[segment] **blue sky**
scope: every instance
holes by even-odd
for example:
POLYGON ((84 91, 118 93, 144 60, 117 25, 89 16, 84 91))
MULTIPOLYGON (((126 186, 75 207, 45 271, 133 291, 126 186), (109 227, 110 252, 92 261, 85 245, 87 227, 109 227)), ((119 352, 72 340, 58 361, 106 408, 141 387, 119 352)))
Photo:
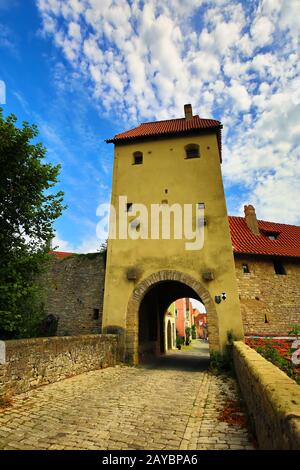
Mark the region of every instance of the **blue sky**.
POLYGON ((142 121, 182 117, 184 103, 191 102, 195 113, 201 116, 219 119, 224 123, 223 141, 224 153, 223 173, 229 214, 242 214, 243 203, 254 203, 259 218, 289 223, 299 223, 300 179, 300 80, 298 0, 259 0, 250 2, 222 0, 127 1, 123 0, 0 0, 0 80, 5 81, 7 94, 4 114, 12 112, 20 119, 38 124, 40 139, 48 149, 48 160, 62 165, 59 188, 64 190, 68 208, 55 225, 57 233, 55 243, 61 249, 81 252, 96 251, 98 244, 95 229, 97 221, 96 210, 99 204, 110 200, 113 146, 105 144, 105 139, 142 121))

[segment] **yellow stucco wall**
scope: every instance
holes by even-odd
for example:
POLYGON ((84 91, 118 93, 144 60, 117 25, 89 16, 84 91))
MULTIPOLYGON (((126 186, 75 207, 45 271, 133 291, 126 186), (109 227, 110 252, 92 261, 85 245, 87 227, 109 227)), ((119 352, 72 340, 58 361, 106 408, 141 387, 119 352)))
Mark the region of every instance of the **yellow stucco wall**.
POLYGON ((128 202, 142 203, 149 207, 151 203, 160 203, 166 199, 169 205, 176 203, 184 204, 204 202, 207 224, 204 229, 204 248, 198 251, 186 251, 185 246, 186 240, 109 240, 105 286, 103 322, 104 332, 106 327, 111 326, 126 328, 126 314, 128 302, 135 286, 148 276, 160 270, 173 269, 189 275, 201 282, 213 298, 225 291, 228 299, 216 305, 220 335, 218 347, 223 348, 227 338, 227 331, 232 330, 238 339, 243 337, 243 332, 229 229, 216 133, 194 136, 187 136, 122 145, 115 145, 115 150, 112 193, 112 204, 118 209, 118 196, 127 195, 128 202), (184 146, 191 143, 200 144, 200 158, 186 159, 184 146), (126 270, 133 266, 139 269, 139 278, 135 281, 127 281, 126 270), (143 152, 144 159, 142 165, 133 165, 133 154, 136 150, 143 152), (202 281, 202 272, 213 271, 216 279, 210 281, 202 281))

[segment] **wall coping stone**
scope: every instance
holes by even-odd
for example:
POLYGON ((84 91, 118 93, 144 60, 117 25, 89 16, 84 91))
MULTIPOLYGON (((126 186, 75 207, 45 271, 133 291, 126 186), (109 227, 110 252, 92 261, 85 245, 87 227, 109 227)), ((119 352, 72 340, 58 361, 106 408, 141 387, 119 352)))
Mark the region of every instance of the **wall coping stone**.
POLYGON ((300 449, 300 386, 277 367, 241 341, 235 341, 233 348, 234 363, 239 383, 247 405, 249 413, 253 416, 256 426, 256 431, 259 443, 262 448, 275 449, 300 449), (267 422, 268 433, 263 429, 262 420, 267 422), (259 416, 259 411, 265 416, 259 416))

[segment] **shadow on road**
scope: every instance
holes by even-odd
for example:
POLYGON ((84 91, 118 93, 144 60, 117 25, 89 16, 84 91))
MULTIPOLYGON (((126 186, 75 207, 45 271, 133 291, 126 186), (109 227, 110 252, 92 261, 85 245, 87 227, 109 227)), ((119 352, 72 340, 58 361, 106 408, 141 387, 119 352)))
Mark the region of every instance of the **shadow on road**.
POLYGON ((196 372, 200 370, 208 370, 210 358, 209 354, 208 343, 201 340, 195 340, 192 345, 192 348, 180 351, 177 350, 171 351, 161 356, 149 359, 146 363, 142 363, 140 367, 151 369, 178 370, 182 370, 192 372, 196 372))

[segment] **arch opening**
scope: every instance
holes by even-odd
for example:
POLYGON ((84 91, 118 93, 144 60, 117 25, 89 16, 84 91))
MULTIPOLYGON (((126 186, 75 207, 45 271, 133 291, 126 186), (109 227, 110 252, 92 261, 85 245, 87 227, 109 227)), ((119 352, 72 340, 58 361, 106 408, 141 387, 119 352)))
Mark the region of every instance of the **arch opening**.
POLYGON ((139 362, 149 359, 153 356, 157 356, 171 350, 176 348, 176 335, 174 335, 174 329, 176 333, 176 323, 174 314, 167 308, 177 300, 183 298, 193 298, 200 301, 200 298, 194 290, 188 286, 178 281, 163 281, 152 286, 142 299, 139 310, 139 339, 139 362))
POLYGON ((185 298, 194 300, 200 302, 205 306, 207 314, 207 325, 209 333, 209 347, 215 350, 219 350, 219 333, 216 309, 208 291, 200 282, 191 276, 181 272, 169 270, 154 273, 140 282, 135 288, 128 303, 126 318, 125 355, 125 359, 136 364, 143 362, 152 357, 161 355, 170 349, 176 350, 176 324, 174 316, 168 314, 168 309, 172 303, 179 299, 185 298), (168 323, 170 319, 170 328, 168 323))

